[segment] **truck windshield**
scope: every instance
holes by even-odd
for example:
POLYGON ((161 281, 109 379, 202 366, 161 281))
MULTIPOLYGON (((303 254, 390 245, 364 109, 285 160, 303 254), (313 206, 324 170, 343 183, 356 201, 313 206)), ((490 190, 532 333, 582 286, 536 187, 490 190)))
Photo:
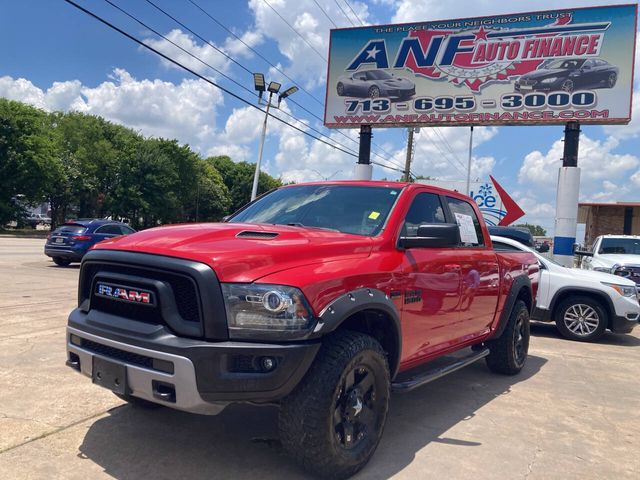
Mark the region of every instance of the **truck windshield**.
POLYGON ((640 255, 640 239, 628 238, 603 238, 599 251, 600 254, 635 254, 640 255))
POLYGON ((358 235, 375 236, 380 232, 402 188, 331 185, 303 185, 281 188, 266 195, 228 220, 231 222, 290 225, 295 226, 320 228, 358 235))

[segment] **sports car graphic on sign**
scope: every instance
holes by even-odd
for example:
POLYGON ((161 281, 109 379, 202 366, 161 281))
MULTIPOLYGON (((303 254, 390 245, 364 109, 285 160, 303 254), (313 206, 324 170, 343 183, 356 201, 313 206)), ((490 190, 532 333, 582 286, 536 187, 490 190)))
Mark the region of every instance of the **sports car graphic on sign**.
POLYGON ((336 87, 337 94, 340 96, 349 96, 363 98, 367 97, 372 98, 385 97, 395 99, 409 99, 415 95, 415 84, 411 81, 401 77, 397 77, 382 70, 368 70, 357 72, 351 75, 346 75, 339 78, 336 87))
POLYGON ((587 59, 579 58, 569 58, 556 60, 542 65, 539 69, 521 76, 515 83, 514 87, 517 92, 536 91, 557 91, 562 90, 568 92, 585 88, 613 88, 617 82, 619 69, 606 61, 598 58, 587 59))

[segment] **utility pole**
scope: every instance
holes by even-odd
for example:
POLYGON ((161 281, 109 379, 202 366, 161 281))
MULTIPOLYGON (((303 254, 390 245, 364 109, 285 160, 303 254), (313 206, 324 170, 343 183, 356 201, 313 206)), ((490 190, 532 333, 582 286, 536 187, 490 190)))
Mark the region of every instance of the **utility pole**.
POLYGON ((408 127, 408 137, 407 144, 405 165, 403 179, 404 182, 409 182, 410 178, 410 167, 413 154, 413 150, 414 144, 413 146, 414 133, 415 129, 412 127, 408 127))
POLYGON ((469 150, 468 157, 467 173, 466 186, 466 195, 470 195, 471 170, 472 159, 473 141, 473 132, 474 126, 473 128, 473 124, 470 128, 469 150))
POLYGON ((578 168, 578 157, 580 126, 578 122, 570 122, 565 125, 564 136, 563 166, 559 169, 558 179, 553 254, 556 261, 568 267, 573 267, 573 249, 575 241, 577 222, 580 176, 580 168, 578 168))

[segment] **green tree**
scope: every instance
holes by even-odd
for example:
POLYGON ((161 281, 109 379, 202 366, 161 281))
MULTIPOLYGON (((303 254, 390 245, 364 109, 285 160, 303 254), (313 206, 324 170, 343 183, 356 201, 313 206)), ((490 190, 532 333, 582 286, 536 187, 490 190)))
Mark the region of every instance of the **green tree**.
POLYGON ((547 235, 547 231, 542 226, 533 224, 525 223, 523 224, 518 224, 513 226, 517 227, 521 227, 528 228, 533 236, 545 236, 547 235))
MULTIPOLYGON (((244 162, 234 162, 227 156, 208 157, 206 161, 212 165, 220 174, 230 193, 231 199, 231 206, 230 213, 233 213, 250 201, 252 187, 255 170, 255 164, 244 162)), ((269 175, 264 172, 260 172, 258 183, 258 195, 283 185, 282 181, 269 175)))
POLYGON ((46 195, 47 186, 51 183, 53 175, 50 166, 57 153, 57 144, 53 134, 50 117, 42 110, 10 100, 0 99, 0 226, 24 215, 24 206, 42 202, 46 195))

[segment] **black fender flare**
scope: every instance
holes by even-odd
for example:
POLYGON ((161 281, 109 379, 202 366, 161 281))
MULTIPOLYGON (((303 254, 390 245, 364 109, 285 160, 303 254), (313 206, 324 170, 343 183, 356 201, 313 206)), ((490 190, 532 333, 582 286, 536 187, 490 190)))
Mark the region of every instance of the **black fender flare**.
POLYGON ((498 326, 494 332, 490 336, 487 340, 495 339, 500 337, 505 329, 514 306, 521 290, 524 288, 528 290, 531 297, 531 309, 533 309, 533 305, 535 301, 533 297, 532 286, 530 278, 525 275, 520 275, 514 279, 502 310, 498 326))
POLYGON ((383 312, 390 318, 394 332, 394 358, 389 358, 389 362, 392 366, 391 379, 395 376, 398 371, 402 349, 402 332, 399 312, 395 305, 388 295, 379 290, 371 288, 361 288, 346 293, 333 300, 320 312, 316 326, 310 338, 317 338, 328 334, 336 330, 346 320, 358 312, 369 310, 375 310, 383 312))

